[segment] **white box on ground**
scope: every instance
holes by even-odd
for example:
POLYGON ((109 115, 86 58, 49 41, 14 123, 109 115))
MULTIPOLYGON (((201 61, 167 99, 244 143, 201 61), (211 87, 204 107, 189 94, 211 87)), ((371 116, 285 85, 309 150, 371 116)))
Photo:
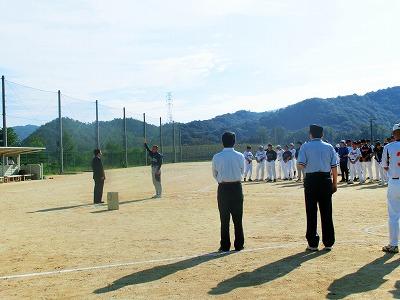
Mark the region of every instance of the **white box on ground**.
POLYGON ((107 194, 107 198, 108 210, 119 210, 119 203, 118 192, 108 192, 107 194))

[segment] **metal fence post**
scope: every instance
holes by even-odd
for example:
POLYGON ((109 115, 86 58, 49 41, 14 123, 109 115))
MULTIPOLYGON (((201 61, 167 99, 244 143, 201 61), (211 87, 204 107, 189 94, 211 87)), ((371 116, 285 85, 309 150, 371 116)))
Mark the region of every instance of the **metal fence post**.
MULTIPOLYGON (((146 115, 147 114, 143 113, 143 136, 145 141, 147 141, 146 125, 146 115)), ((147 167, 147 158, 148 154, 146 150, 145 151, 145 164, 147 167)))
POLYGON ((162 131, 162 119, 160 116, 159 121, 159 129, 160 149, 161 153, 163 153, 163 146, 162 131))
POLYGON ((173 131, 172 129, 173 133, 173 149, 174 159, 174 163, 178 162, 177 161, 176 143, 175 125, 175 124, 174 120, 172 123, 173 131))
POLYGON ((125 166, 127 169, 128 165, 128 152, 127 137, 127 133, 126 116, 126 110, 124 106, 123 111, 123 127, 124 139, 124 143, 125 161, 125 166))
POLYGON ((96 148, 99 149, 100 149, 100 144, 99 127, 99 122, 98 105, 98 100, 96 100, 96 123, 95 125, 96 129, 95 127, 96 143, 96 148))
POLYGON ((61 92, 62 91, 58 90, 58 104, 59 122, 59 148, 60 154, 59 152, 60 166, 60 174, 63 174, 64 172, 64 160, 63 141, 63 129, 62 122, 61 103, 61 92))

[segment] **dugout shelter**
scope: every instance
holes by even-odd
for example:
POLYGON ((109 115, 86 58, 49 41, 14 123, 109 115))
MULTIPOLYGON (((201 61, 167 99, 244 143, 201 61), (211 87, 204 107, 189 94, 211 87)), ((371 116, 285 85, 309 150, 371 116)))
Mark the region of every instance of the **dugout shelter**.
POLYGON ((43 164, 27 164, 21 165, 21 155, 25 154, 36 153, 45 150, 45 148, 33 147, 0 147, 1 166, 0 167, 0 182, 21 181, 29 180, 34 179, 43 179, 43 164))

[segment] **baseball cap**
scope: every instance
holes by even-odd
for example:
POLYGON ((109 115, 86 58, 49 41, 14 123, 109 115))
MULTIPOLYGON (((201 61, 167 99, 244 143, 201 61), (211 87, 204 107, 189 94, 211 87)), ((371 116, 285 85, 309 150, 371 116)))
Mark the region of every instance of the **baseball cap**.
POLYGON ((394 124, 393 129, 393 131, 400 130, 400 123, 396 123, 398 124, 394 124))
POLYGON ((339 142, 345 144, 347 142, 344 140, 342 140, 339 142))
POLYGON ((279 148, 277 149, 281 148, 281 145, 277 145, 276 148, 279 148))

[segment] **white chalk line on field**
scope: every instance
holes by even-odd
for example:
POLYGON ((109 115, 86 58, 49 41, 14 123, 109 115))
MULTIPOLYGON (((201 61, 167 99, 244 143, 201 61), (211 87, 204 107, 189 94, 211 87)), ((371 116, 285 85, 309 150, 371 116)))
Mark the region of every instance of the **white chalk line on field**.
POLYGON ((382 225, 376 225, 363 228, 363 232, 369 235, 372 235, 380 237, 387 237, 387 235, 384 235, 376 232, 377 229, 387 226, 384 224, 382 225))
MULTIPOLYGON (((170 262, 175 261, 179 261, 196 258, 203 257, 217 257, 219 256, 224 257, 228 252, 213 252, 215 253, 202 254, 186 256, 171 258, 157 259, 142 261, 137 261, 118 263, 95 266, 73 268, 69 269, 65 269, 50 271, 36 272, 20 274, 0 276, 0 280, 20 279, 36 277, 47 276, 51 276, 69 273, 107 269, 132 266, 135 265, 144 265, 149 264, 170 262)), ((233 252, 237 255, 241 253, 247 253, 273 249, 284 249, 293 248, 301 245, 305 245, 305 241, 299 242, 294 242, 283 244, 278 244, 255 248, 249 249, 245 249, 239 252, 233 252)), ((364 241, 354 240, 352 241, 346 241, 335 243, 338 244, 371 244, 364 241)))

